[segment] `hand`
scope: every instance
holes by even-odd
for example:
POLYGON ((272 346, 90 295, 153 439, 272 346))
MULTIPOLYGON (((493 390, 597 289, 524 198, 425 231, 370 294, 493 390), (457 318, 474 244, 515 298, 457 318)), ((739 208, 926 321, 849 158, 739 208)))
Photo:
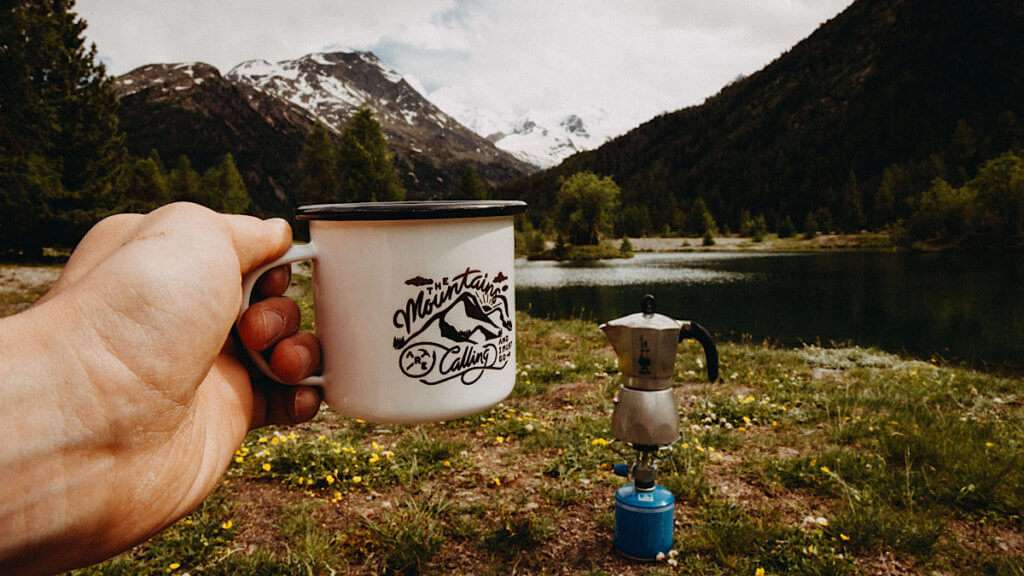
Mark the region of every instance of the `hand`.
MULTIPOLYGON (((286 221, 222 215, 193 204, 173 204, 146 215, 116 215, 97 224, 75 250, 54 287, 34 308, 0 322, 0 382, 4 386, 0 403, 0 465, 8 476, 0 491, 0 573, 21 570, 48 572, 102 560, 146 539, 191 511, 214 489, 248 430, 266 424, 291 424, 311 419, 320 407, 319 389, 252 381, 230 336, 240 306, 242 274, 284 253, 292 241, 286 221)), ((300 312, 293 301, 281 297, 290 279, 287 266, 266 273, 256 289, 265 298, 248 309, 239 324, 239 336, 248 347, 271 351, 270 366, 283 381, 296 382, 319 368, 319 345, 313 334, 297 333, 300 312)))

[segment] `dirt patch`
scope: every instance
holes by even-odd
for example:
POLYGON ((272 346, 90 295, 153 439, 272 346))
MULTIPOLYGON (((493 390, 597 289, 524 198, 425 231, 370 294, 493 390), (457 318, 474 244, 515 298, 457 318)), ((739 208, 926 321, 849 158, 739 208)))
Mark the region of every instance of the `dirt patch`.
POLYGON ((0 317, 13 315, 29 307, 40 297, 44 294, 60 275, 61 268, 56 266, 34 266, 0 265, 0 317))

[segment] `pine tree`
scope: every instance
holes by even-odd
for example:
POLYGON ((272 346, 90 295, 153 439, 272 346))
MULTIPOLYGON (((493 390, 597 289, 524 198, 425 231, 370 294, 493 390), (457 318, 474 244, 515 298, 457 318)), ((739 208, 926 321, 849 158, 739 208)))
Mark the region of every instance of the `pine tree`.
POLYGON ((220 212, 241 214, 246 212, 250 206, 251 202, 248 192, 235 164, 232 153, 227 153, 219 164, 207 170, 202 179, 202 183, 205 197, 209 203, 209 207, 220 212))
POLYGON ((152 156, 145 158, 136 158, 123 169, 117 184, 117 193, 120 199, 118 209, 123 211, 140 212, 146 212, 170 201, 170 194, 167 179, 157 161, 152 156))
POLYGON ((894 168, 891 166, 885 169, 872 203, 872 223, 876 228, 880 228, 891 222, 895 214, 895 204, 896 190, 898 186, 897 174, 894 168))
POLYGON ((779 238, 788 238, 792 236, 795 232, 795 228, 791 218, 788 214, 782 219, 782 221, 778 227, 777 233, 779 238))
POLYGON ((804 221, 804 228, 803 235, 805 239, 809 239, 813 238, 817 235, 819 228, 819 224, 813 212, 809 212, 804 221))
POLYGON ((458 187, 457 198, 461 199, 478 200, 484 200, 488 198, 490 194, 489 188, 486 182, 482 179, 474 166, 470 164, 467 164, 461 174, 458 187))
POLYGON ((864 225, 864 220, 863 199, 858 180, 855 174, 851 170, 843 193, 840 217, 842 225, 843 231, 848 233, 860 230, 864 225))
POLYGON ((689 213, 687 228, 687 232, 703 235, 709 232, 713 235, 717 232, 717 225, 716 221, 711 213, 708 209, 703 197, 698 197, 694 202, 689 213))
POLYGON ((342 189, 338 163, 338 152, 325 126, 319 123, 308 137, 298 160, 297 199, 300 204, 309 204, 339 202, 346 201, 342 189))
POLYGON ((5 213, 6 219, 20 223, 0 233, 0 239, 7 248, 38 255, 44 242, 51 244, 73 244, 94 221, 113 210, 115 201, 114 186, 124 159, 123 137, 117 126, 116 100, 104 67, 96 61, 96 46, 86 47, 84 36, 85 22, 73 12, 74 0, 53 0, 45 2, 14 0, 0 4, 0 124, 0 193, 3 205, 13 211, 5 213))
POLYGON ((175 167, 171 170, 168 181, 171 198, 176 201, 187 201, 209 206, 210 200, 204 192, 202 180, 198 173, 193 169, 190 161, 186 155, 180 155, 175 167))
POLYGON ((342 190, 346 199, 353 201, 393 201, 403 199, 405 193, 397 174, 380 125, 369 109, 364 107, 359 109, 349 121, 342 136, 338 151, 342 190))

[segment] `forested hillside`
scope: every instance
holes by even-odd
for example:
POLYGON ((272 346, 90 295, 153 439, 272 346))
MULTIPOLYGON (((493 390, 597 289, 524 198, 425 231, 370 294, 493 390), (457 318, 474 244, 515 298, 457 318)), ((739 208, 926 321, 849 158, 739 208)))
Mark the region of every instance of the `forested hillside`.
POLYGON ((595 150, 578 154, 553 169, 518 180, 502 188, 502 195, 528 200, 534 224, 542 227, 550 216, 560 180, 583 169, 612 177, 622 187, 622 207, 617 224, 619 234, 660 233, 685 229, 689 211, 701 197, 719 222, 736 230, 745 211, 766 216, 770 227, 779 228, 787 217, 799 227, 809 216, 843 230, 877 227, 912 217, 926 191, 938 177, 954 188, 971 180, 986 161, 1024 145, 1024 6, 1020 1, 962 2, 957 0, 859 0, 759 72, 730 84, 700 105, 660 116, 595 150))

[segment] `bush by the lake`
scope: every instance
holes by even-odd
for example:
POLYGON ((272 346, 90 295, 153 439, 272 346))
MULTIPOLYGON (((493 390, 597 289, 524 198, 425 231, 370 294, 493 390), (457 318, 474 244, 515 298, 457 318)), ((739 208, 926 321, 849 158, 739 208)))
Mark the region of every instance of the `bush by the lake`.
POLYGON ((985 163, 976 176, 959 188, 938 177, 916 200, 914 212, 907 226, 908 238, 913 241, 925 241, 954 244, 983 245, 1011 248, 1024 246, 1024 157, 1012 152, 1008 152, 985 163))

